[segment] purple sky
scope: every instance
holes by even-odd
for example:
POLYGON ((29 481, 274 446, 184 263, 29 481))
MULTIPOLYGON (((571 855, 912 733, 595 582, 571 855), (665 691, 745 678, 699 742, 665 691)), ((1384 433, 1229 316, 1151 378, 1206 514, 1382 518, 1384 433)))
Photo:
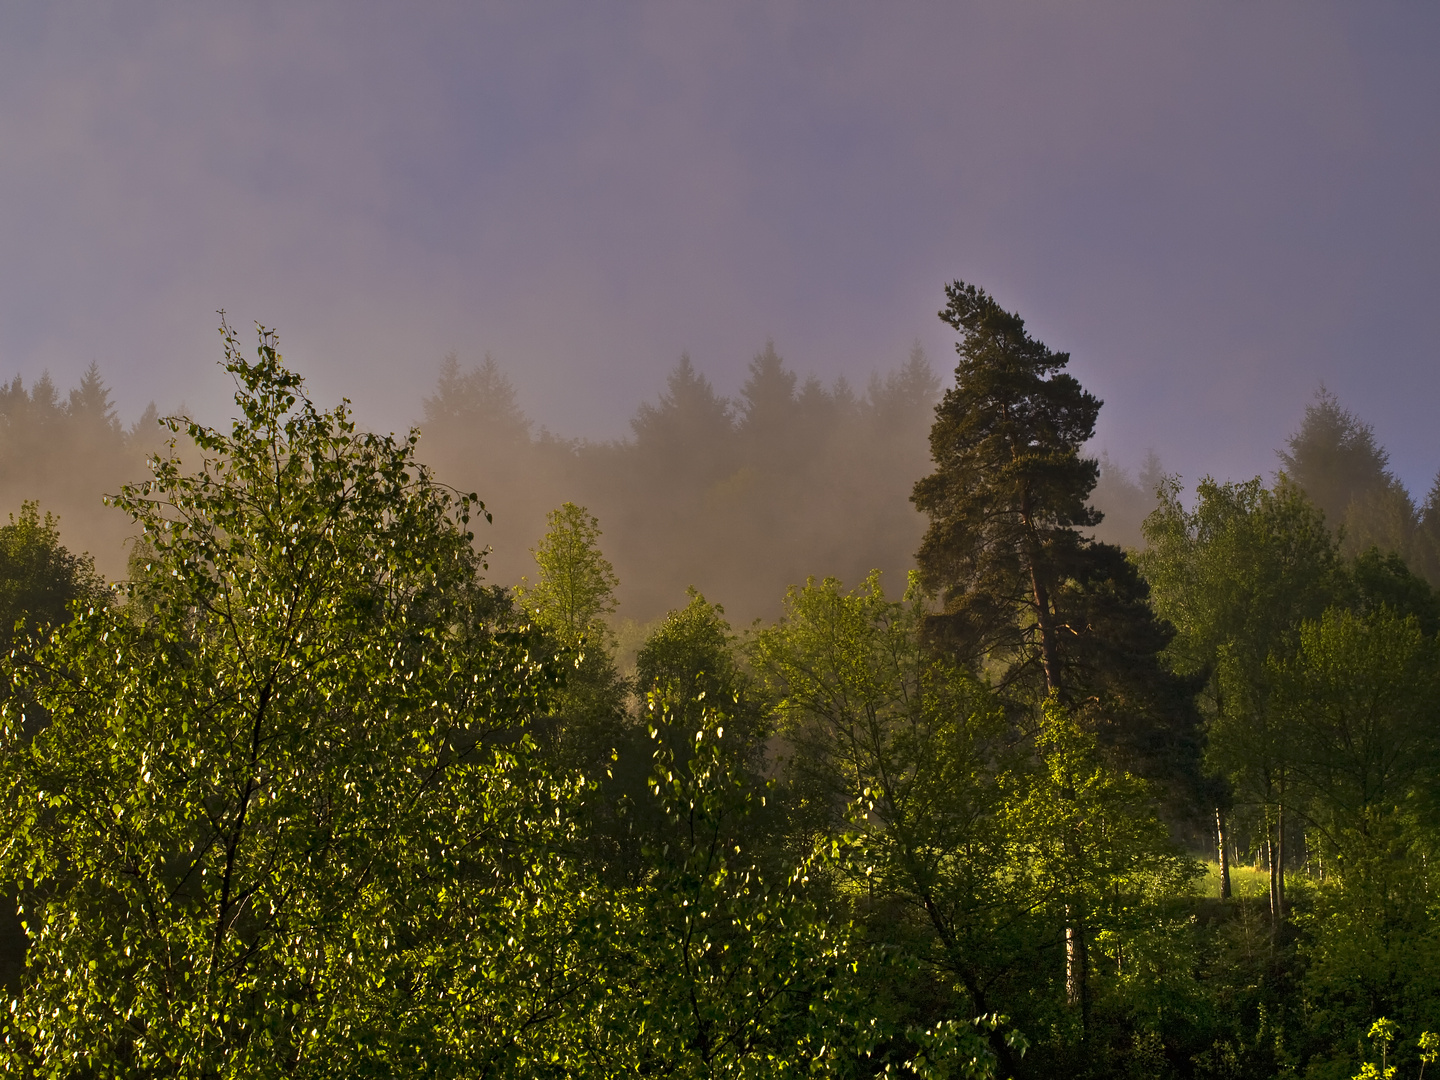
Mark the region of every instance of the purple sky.
POLYGON ((491 349, 536 419, 563 434, 614 437, 685 349, 723 392, 734 392, 767 337, 800 372, 860 379, 899 362, 917 337, 948 373, 952 338, 936 318, 943 282, 958 276, 986 287, 1052 347, 1073 352, 1076 375, 1106 400, 1098 444, 1132 466, 1152 447, 1188 477, 1266 474, 1321 379, 1376 429, 1402 479, 1422 497, 1440 463, 1440 4, 1384 3, 666 3, 362 4, 37 4, 0 9, 0 375, 51 373, 64 389, 97 359, 128 421, 152 398, 220 418, 228 386, 216 368, 215 308, 278 327, 286 353, 324 403, 348 393, 366 423, 391 428, 414 420, 447 349, 475 362, 491 349))

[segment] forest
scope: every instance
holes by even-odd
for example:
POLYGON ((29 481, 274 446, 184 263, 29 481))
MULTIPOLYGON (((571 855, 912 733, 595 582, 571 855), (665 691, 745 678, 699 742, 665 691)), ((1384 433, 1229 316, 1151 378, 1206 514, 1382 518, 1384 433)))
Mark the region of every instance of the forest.
POLYGON ((1440 891, 1428 873, 1440 842, 1440 484, 1419 501, 1395 477, 1372 429, 1321 388, 1267 478, 1186 483, 1152 458, 1136 477, 1090 452, 1102 404, 1024 324, 977 286, 951 283, 940 315, 956 335, 954 376, 942 382, 921 350, 862 389, 799 378, 768 344, 731 402, 683 357, 623 440, 585 443, 534 428, 497 362, 446 359, 417 427, 404 436, 363 431, 347 404, 317 405, 263 326, 252 348, 222 322, 223 369, 234 382, 234 418, 226 429, 155 411, 124 427, 96 366, 65 399, 48 378, 0 393, 0 632, 5 635, 0 705, 1 1057, 8 1074, 36 1077, 433 1077, 1412 1078, 1440 1065, 1440 891))

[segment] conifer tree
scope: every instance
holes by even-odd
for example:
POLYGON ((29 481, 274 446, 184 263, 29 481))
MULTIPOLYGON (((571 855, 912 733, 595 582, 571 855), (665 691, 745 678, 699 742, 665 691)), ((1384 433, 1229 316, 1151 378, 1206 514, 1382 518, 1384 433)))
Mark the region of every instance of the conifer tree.
POLYGON ((1279 452, 1286 476, 1298 484, 1321 511, 1328 527, 1337 534, 1342 552, 1351 557, 1373 548, 1401 555, 1412 568, 1431 573, 1426 540, 1421 536, 1421 512, 1408 492, 1390 468, 1388 453, 1377 443, 1372 427, 1341 406, 1335 396, 1322 386, 1313 403, 1307 407, 1301 426, 1287 442, 1288 450, 1279 452))
POLYGON ((939 316, 961 334, 956 380, 938 406, 930 443, 936 471, 916 484, 913 500, 932 520, 917 557, 924 585, 941 598, 942 612, 930 620, 933 629, 968 660, 998 654, 1012 658, 1002 682, 1013 682, 1038 663, 1046 692, 1066 693, 1059 635, 1064 631, 1052 597, 1083 546, 1078 528, 1097 524, 1101 516, 1085 503, 1098 478, 1097 462, 1080 457, 1079 447, 1092 436, 1101 402, 1064 371, 1069 354, 1055 353, 1027 333, 1021 317, 1003 310, 989 295, 974 286, 956 282, 946 288, 949 303, 939 316))
POLYGON ((1080 453, 1092 435, 1101 403, 1064 370, 1070 359, 1029 336, 1023 321, 973 285, 956 282, 945 289, 949 303, 939 316, 961 334, 956 381, 938 405, 930 443, 936 471, 915 485, 913 501, 931 520, 917 557, 922 584, 942 605, 926 622, 936 646, 990 675, 1007 696, 1033 704, 1049 694, 1083 711, 1102 742, 1136 772, 1170 781, 1174 791, 1187 797, 1198 780, 1196 720, 1190 688, 1170 675, 1159 659, 1174 632, 1150 612, 1147 585, 1118 548, 1089 539, 1080 530, 1098 524, 1102 516, 1087 503, 1098 478, 1098 463, 1080 453))
POLYGON ((520 408, 515 388, 488 352, 482 364, 468 371, 462 371, 457 353, 451 352, 444 358, 435 394, 424 399, 424 426, 427 431, 433 430, 440 438, 466 443, 473 450, 491 453, 529 443, 531 423, 520 408))
POLYGON ((784 431, 793 420, 796 401, 797 375, 786 368, 772 341, 768 341, 765 349, 754 357, 749 366, 749 375, 742 389, 742 427, 760 438, 775 437, 784 431))
POLYGON ((1354 501, 1390 487, 1396 482, 1389 469, 1388 454, 1376 443, 1373 428, 1342 407, 1334 395, 1322 386, 1311 405, 1307 406, 1301 426, 1287 441, 1288 450, 1279 453, 1286 475, 1300 486, 1325 516, 1328 525, 1335 530, 1344 523, 1347 510, 1354 501))
POLYGON ((707 483, 726 472, 733 456, 734 426, 731 402, 716 393, 710 381, 695 368, 687 352, 667 376, 666 389, 655 404, 642 402, 631 422, 635 466, 648 483, 663 479, 660 491, 707 483))

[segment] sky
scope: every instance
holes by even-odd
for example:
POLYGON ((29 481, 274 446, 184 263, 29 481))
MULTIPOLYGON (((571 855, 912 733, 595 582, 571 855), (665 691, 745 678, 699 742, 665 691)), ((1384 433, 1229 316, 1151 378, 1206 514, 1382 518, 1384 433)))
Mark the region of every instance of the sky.
POLYGON ((323 404, 348 395, 364 423, 389 430, 415 422, 448 350, 472 364, 493 353, 534 420, 567 437, 616 438, 685 350, 722 393, 737 393, 750 358, 770 340, 800 373, 858 382, 899 364, 917 339, 943 374, 953 368, 953 335, 936 317, 947 280, 983 286, 1054 349, 1069 351, 1080 382, 1105 400, 1095 446, 1133 468, 1151 448, 1186 478, 1265 475, 1321 382, 1374 428, 1401 479, 1422 498, 1440 466, 1440 5, 1406 2, 1024 3, 364 3, 335 3, 12 3, 0 8, 0 377, 51 375, 63 390, 95 361, 128 421, 151 400, 217 421, 229 415, 214 312, 278 328, 284 352, 323 404))

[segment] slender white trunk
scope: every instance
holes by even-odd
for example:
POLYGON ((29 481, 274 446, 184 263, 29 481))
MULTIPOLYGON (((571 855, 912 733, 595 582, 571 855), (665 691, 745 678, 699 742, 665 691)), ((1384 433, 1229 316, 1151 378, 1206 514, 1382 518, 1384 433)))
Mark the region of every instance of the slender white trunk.
POLYGON ((1217 807, 1215 811, 1216 830, 1218 857, 1220 871, 1221 899, 1229 899, 1232 895, 1232 889, 1227 838, 1223 811, 1217 807))
POLYGON ((1082 1020, 1088 1011, 1088 955, 1082 906, 1077 902, 1065 906, 1066 996, 1068 1004, 1082 1008, 1082 1020))

